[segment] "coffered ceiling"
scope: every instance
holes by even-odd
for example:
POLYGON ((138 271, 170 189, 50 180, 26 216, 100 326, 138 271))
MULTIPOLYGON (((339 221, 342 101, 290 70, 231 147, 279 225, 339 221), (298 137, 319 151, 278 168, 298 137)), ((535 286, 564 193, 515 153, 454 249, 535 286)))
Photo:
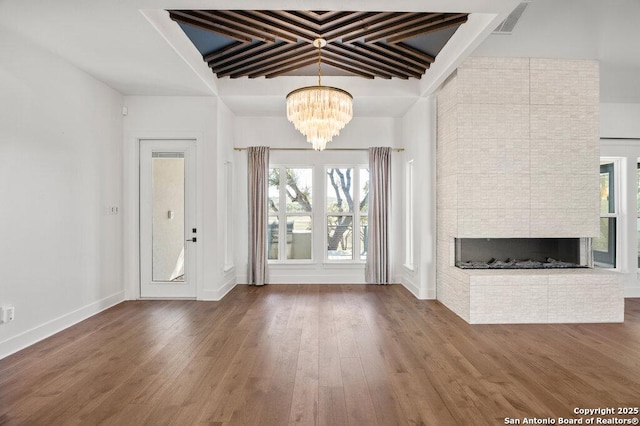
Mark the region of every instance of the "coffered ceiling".
POLYGON ((203 56, 204 60, 218 78, 261 77, 271 78, 286 75, 312 75, 317 73, 320 52, 322 65, 332 69, 332 74, 353 75, 370 79, 377 78, 420 79, 430 67, 439 52, 459 26, 467 21, 468 13, 343 11, 223 10, 169 10, 169 17, 178 23, 203 56), (327 45, 319 52, 312 42, 318 38, 326 39, 327 45))
MULTIPOLYGON (((510 35, 489 35, 518 4, 518 0, 302 0, 0 0, 0 51, 11 51, 10 37, 19 37, 32 43, 34 50, 45 49, 125 95, 217 96, 237 115, 284 115, 284 98, 289 91, 315 82, 316 67, 312 65, 288 73, 286 78, 217 78, 202 57, 214 51, 199 51, 185 34, 187 26, 193 33, 214 34, 223 43, 235 42, 230 38, 171 20, 168 10, 311 10, 358 11, 362 12, 469 13, 465 24, 431 33, 402 42, 437 57, 419 80, 415 78, 365 79, 328 65, 322 67, 328 83, 345 89, 354 95, 357 116, 401 116, 418 97, 430 93, 469 55, 555 57, 595 59, 600 62, 601 102, 640 102, 640 27, 636 22, 640 12, 640 2, 633 0, 602 1, 598 0, 533 0, 510 35), (442 36, 448 31, 452 32, 449 40, 437 54, 421 40, 442 36)), ((34 72, 47 72, 47 63, 34 61, 34 72)))

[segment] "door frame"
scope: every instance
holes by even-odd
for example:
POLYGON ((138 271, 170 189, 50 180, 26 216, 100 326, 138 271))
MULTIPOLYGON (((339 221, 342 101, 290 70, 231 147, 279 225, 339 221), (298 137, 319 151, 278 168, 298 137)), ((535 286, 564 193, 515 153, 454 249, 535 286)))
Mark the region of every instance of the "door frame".
POLYGON ((176 133, 166 132, 158 133, 146 132, 142 134, 138 134, 125 138, 124 157, 124 180, 123 184, 124 192, 123 208, 124 256, 123 261, 125 300, 137 300, 141 298, 140 291, 141 278, 140 259, 140 144, 141 140, 191 140, 195 142, 196 192, 196 226, 198 230, 198 242, 199 246, 196 255, 196 275, 195 280, 196 300, 201 300, 203 294, 204 258, 203 229, 203 163, 202 134, 185 132, 176 133))

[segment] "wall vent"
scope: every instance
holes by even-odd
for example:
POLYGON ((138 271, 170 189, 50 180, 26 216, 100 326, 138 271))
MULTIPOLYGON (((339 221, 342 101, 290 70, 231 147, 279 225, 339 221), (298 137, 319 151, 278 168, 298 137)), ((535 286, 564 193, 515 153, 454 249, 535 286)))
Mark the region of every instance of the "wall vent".
POLYGON ((531 0, 523 0, 511 13, 493 32, 493 34, 511 34, 515 26, 528 6, 531 0))

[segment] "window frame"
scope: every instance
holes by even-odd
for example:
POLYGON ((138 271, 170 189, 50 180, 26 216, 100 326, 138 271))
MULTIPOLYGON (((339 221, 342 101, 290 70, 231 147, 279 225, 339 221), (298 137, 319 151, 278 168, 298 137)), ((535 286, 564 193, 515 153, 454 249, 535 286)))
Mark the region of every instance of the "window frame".
POLYGON ((324 194, 323 207, 324 211, 323 234, 324 243, 323 248, 323 262, 326 264, 362 264, 366 263, 366 258, 361 260, 360 249, 360 237, 361 217, 364 216, 368 218, 369 210, 369 204, 365 213, 360 211, 359 205, 361 201, 361 189, 360 174, 361 170, 369 170, 369 164, 324 164, 324 194), (352 183, 354 204, 353 211, 337 213, 328 211, 328 190, 327 178, 329 169, 349 169, 353 169, 352 183), (329 259, 328 252, 328 220, 329 216, 352 216, 352 250, 351 259, 329 259))
MULTIPOLYGON (((268 215, 267 232, 269 232, 268 228, 269 218, 274 216, 278 218, 278 259, 268 259, 268 264, 306 264, 315 263, 314 250, 314 240, 315 236, 314 223, 314 212, 317 202, 315 195, 316 191, 314 188, 316 184, 314 181, 315 173, 315 166, 308 164, 303 165, 281 164, 269 165, 268 171, 270 175, 272 169, 279 169, 280 182, 278 190, 279 196, 277 213, 270 212, 267 205, 268 215), (286 176, 285 174, 287 169, 309 169, 311 176, 311 211, 307 212, 287 212, 286 206, 287 206, 286 180, 282 181, 282 176, 286 176), (311 220, 311 239, 310 243, 311 251, 311 255, 309 259, 288 259, 286 255, 287 216, 309 216, 311 220), (279 244, 282 240, 286 244, 279 244)), ((269 238, 266 238, 267 250, 268 253, 269 238)))
POLYGON ((638 240, 636 242, 636 250, 637 262, 636 264, 637 270, 640 270, 640 178, 640 157, 638 157, 636 163, 636 208, 637 212, 636 217, 636 235, 638 236, 638 240))
POLYGON ((621 158, 615 157, 600 157, 599 174, 599 179, 602 172, 602 167, 608 164, 601 164, 604 162, 610 164, 612 170, 609 172, 610 178, 614 182, 610 187, 613 191, 613 212, 603 213, 599 207, 599 223, 601 219, 609 219, 609 238, 608 245, 613 249, 608 252, 604 252, 593 249, 593 266, 601 269, 616 270, 620 268, 619 256, 620 242, 620 231, 621 227, 620 216, 620 199, 621 158), (604 261, 613 265, 613 267, 605 266, 602 262, 604 261), (613 227, 615 232, 611 232, 613 227), (603 266, 598 266, 599 262, 603 266), (613 223, 610 219, 614 219, 613 223), (611 256, 606 258, 603 256, 611 256))

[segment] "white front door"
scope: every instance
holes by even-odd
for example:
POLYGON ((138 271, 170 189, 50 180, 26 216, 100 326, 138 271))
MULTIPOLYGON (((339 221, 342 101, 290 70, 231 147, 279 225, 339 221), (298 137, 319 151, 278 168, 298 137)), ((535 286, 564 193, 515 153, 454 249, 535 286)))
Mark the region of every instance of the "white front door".
POLYGON ((144 298, 196 298, 196 254, 198 243, 198 235, 196 223, 196 195, 195 164, 196 146, 194 140, 140 140, 140 269, 141 281, 140 296, 144 298))

